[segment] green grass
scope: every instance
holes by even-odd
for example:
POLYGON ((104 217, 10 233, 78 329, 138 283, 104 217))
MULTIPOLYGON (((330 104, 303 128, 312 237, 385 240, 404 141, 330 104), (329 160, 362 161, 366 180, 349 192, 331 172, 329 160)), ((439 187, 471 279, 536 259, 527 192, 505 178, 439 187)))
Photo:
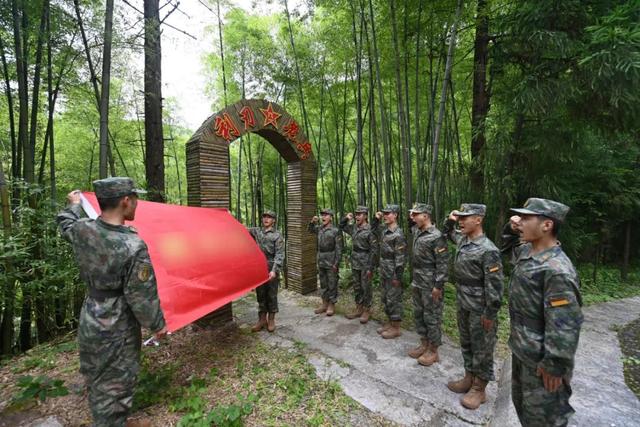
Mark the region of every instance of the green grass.
POLYGON ((628 281, 622 281, 620 277, 620 272, 618 268, 607 266, 599 266, 595 280, 593 277, 593 266, 589 264, 579 265, 578 270, 581 281, 581 292, 584 304, 589 305, 597 303, 611 301, 640 295, 640 269, 635 269, 629 273, 628 281))

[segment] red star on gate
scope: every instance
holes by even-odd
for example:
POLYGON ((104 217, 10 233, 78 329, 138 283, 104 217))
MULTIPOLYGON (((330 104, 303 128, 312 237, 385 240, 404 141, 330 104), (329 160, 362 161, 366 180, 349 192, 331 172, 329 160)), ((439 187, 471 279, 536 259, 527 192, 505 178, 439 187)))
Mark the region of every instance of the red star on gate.
POLYGON ((265 127, 270 124, 277 128, 277 119, 282 115, 280 114, 275 112, 272 107, 271 103, 269 103, 267 109, 264 109, 260 108, 260 110, 263 114, 265 118, 264 124, 263 126, 265 127))

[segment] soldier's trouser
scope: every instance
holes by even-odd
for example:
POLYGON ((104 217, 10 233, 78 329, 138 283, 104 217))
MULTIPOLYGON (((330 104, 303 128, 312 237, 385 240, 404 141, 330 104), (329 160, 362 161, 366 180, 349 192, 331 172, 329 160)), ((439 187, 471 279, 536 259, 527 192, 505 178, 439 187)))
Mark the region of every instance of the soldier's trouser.
POLYGON ((370 308, 372 303, 372 299, 371 280, 367 276, 367 271, 363 270, 355 270, 355 268, 352 272, 352 284, 354 291, 355 300, 356 304, 361 305, 367 308, 370 308))
POLYGON ((338 272, 333 270, 332 268, 319 268, 319 276, 321 289, 321 293, 322 299, 334 304, 337 302, 338 296, 338 272))
POLYGON ((259 286, 256 290, 257 299, 259 306, 259 312, 269 312, 273 313, 278 312, 278 300, 279 278, 277 275, 273 280, 267 282, 259 286))
POLYGON ((385 312, 391 321, 400 321, 402 318, 402 297, 403 289, 401 284, 397 287, 392 285, 392 278, 381 278, 382 292, 382 302, 384 306, 385 312))
POLYGON ((132 404, 135 385, 140 366, 140 355, 141 341, 140 329, 107 343, 96 344, 79 342, 80 354, 80 372, 84 375, 87 382, 89 396, 89 403, 95 427, 119 427, 124 426, 132 404))
POLYGON ((496 343, 497 320, 494 322, 492 330, 487 332, 482 326, 481 321, 481 313, 466 310, 458 304, 457 313, 457 320, 459 331, 461 348, 464 361, 464 366, 465 370, 470 372, 484 380, 489 381, 495 381, 493 361, 493 356, 496 343))
POLYGON ((444 303, 442 298, 434 303, 431 293, 433 288, 425 289, 413 286, 413 293, 414 319, 415 321, 416 331, 421 337, 425 338, 435 346, 439 346, 442 344, 441 331, 442 315, 444 303))
POLYGON ((570 417, 575 412, 569 403, 572 392, 570 385, 565 381, 556 392, 552 393, 545 390, 542 377, 536 375, 536 367, 532 367, 525 364, 512 353, 512 398, 519 420, 523 427, 560 427, 567 426, 570 417))

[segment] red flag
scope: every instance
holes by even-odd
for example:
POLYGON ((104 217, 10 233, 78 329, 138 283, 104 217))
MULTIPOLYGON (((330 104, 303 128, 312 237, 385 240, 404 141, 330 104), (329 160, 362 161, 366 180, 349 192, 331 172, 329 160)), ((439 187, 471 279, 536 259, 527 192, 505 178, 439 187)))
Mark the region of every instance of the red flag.
MULTIPOLYGON (((147 244, 157 280, 158 291, 168 330, 174 331, 242 296, 269 279, 266 258, 244 226, 232 217, 226 209, 217 209, 179 206, 139 200, 134 221, 129 224, 136 228, 140 236, 147 244)), ((95 193, 82 193, 98 213, 99 209, 95 193)))

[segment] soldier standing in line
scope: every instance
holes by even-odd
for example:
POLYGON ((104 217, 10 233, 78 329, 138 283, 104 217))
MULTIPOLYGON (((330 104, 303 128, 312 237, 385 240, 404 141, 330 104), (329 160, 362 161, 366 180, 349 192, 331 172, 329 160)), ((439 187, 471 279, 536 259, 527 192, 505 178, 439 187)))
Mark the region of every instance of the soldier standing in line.
POLYGON ((278 300, 279 274, 283 266, 285 255, 285 248, 284 241, 280 233, 275 226, 277 217, 274 211, 268 210, 262 214, 262 221, 263 227, 252 227, 247 229, 256 242, 266 257, 269 271, 269 280, 256 289, 257 299, 259 306, 259 320, 252 328, 253 333, 261 330, 266 326, 269 332, 275 331, 275 316, 278 311, 278 300))
POLYGON ((420 345, 408 352, 409 356, 416 359, 422 366, 429 366, 439 361, 438 348, 442 342, 442 334, 441 327, 442 321, 444 285, 448 278, 448 248, 446 238, 431 222, 432 206, 422 203, 416 203, 409 211, 412 223, 413 243, 411 258, 413 270, 412 280, 414 313, 416 331, 421 337, 420 345))
POLYGON ((323 209, 321 212, 321 224, 318 224, 318 217, 314 216, 308 226, 308 231, 317 235, 318 243, 318 249, 317 262, 322 293, 322 306, 313 311, 316 314, 326 313, 327 316, 332 316, 335 312, 335 304, 337 303, 338 293, 339 264, 341 260, 343 244, 342 233, 339 228, 335 227, 332 222, 334 214, 331 209, 323 209))
POLYGON ((512 351, 512 398, 519 420, 524 427, 535 426, 566 426, 574 411, 569 402, 572 392, 570 384, 583 317, 581 310, 582 301, 579 286, 579 277, 571 261, 563 251, 557 239, 560 224, 564 222, 569 206, 548 199, 530 198, 521 209, 512 209, 517 215, 513 216, 505 229, 510 238, 506 246, 512 248, 515 261, 515 267, 511 276, 509 308, 511 323, 509 345, 512 351))
POLYGON ((163 338, 167 331, 157 292, 156 280, 147 247, 134 228, 123 224, 134 219, 139 194, 144 191, 135 189, 132 179, 124 177, 113 177, 92 182, 102 213, 96 220, 81 217, 80 192, 76 190, 67 195, 68 206, 56 216, 63 237, 71 243, 80 272, 80 276, 87 286, 87 295, 83 304, 79 320, 78 335, 80 370, 87 382, 90 408, 95 426, 101 427, 151 425, 147 420, 126 421, 132 405, 135 384, 140 367, 141 341, 141 326, 152 331, 157 339, 163 338))
POLYGON ((457 319, 462 353, 464 361, 465 375, 461 380, 448 382, 447 387, 455 393, 466 393, 460 403, 468 409, 476 409, 486 401, 485 389, 489 381, 495 380, 493 361, 493 355, 496 343, 497 323, 497 314, 500 308, 503 288, 503 270, 500 251, 484 234, 483 222, 487 206, 480 204, 463 204, 459 210, 453 210, 445 222, 444 233, 458 246, 454 264, 454 271, 457 290, 457 319), (459 232, 454 226, 457 220, 459 227, 459 232))
POLYGON ((381 212, 377 212, 375 218, 372 222, 372 228, 377 232, 380 245, 379 267, 382 291, 382 300, 389 322, 376 330, 384 339, 392 339, 401 336, 402 304, 402 277, 406 257, 407 245, 405 237, 397 222, 400 211, 399 205, 387 204, 381 212), (384 226, 379 222, 384 217, 384 226))
POLYGON ((353 244, 351 257, 352 277, 352 283, 355 295, 356 309, 354 312, 346 315, 348 319, 360 318, 360 323, 365 324, 369 320, 372 301, 371 281, 375 267, 378 249, 378 245, 377 238, 368 222, 368 208, 364 206, 358 206, 355 211, 355 224, 351 222, 354 218, 354 214, 349 213, 343 219, 340 224, 340 229, 351 236, 353 244))

